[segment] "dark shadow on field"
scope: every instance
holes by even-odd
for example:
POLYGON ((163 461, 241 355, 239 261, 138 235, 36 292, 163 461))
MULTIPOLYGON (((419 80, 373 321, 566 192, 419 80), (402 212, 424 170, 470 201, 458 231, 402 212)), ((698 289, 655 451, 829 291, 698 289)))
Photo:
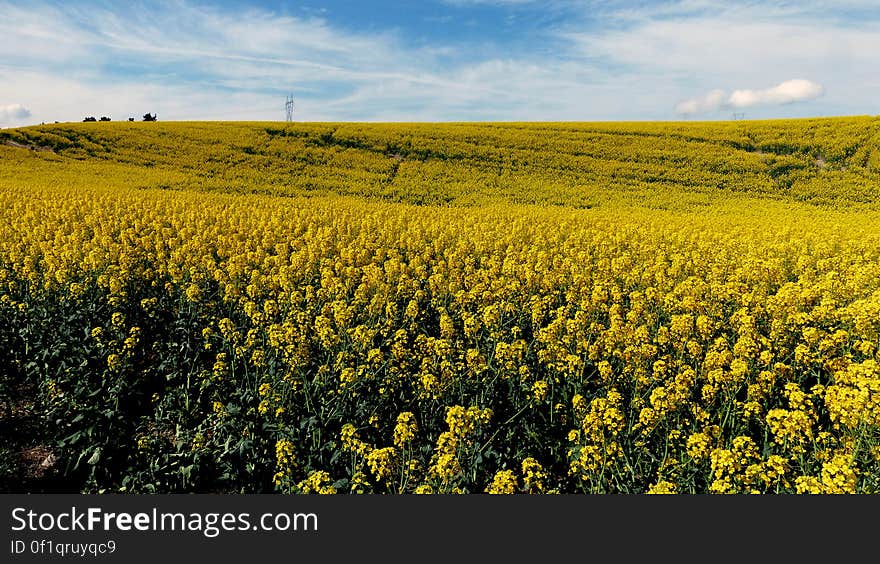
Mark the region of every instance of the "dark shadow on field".
POLYGON ((25 386, 16 386, 9 396, 0 401, 0 493, 78 493, 79 491, 74 482, 61 476, 59 460, 52 445, 47 441, 45 435, 46 423, 42 421, 35 409, 35 390, 25 386))

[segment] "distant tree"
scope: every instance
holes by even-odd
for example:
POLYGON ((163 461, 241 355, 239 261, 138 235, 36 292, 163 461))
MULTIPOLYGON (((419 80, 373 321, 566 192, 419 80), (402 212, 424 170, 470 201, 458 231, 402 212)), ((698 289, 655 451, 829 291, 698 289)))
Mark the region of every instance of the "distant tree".
POLYGON ((157 115, 148 113, 143 116, 143 121, 148 122, 157 121, 157 115))
POLYGON ((97 120, 95 117, 91 116, 84 118, 83 122, 96 122, 97 120))
POLYGON ((111 121, 111 118, 104 116, 102 116, 99 121, 105 122, 105 121, 107 122, 111 121))
POLYGON ((128 120, 130 122, 134 122, 135 120, 135 118, 133 117, 129 117, 128 120))

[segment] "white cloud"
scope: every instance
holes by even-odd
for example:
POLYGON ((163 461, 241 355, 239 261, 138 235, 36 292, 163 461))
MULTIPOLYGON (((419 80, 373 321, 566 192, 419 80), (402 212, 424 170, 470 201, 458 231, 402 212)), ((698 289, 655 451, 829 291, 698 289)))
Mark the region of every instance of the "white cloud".
POLYGON ((679 102, 675 108, 676 113, 683 115, 690 115, 717 111, 725 103, 725 91, 716 89, 701 97, 693 98, 679 102))
POLYGON ((0 123, 13 123, 27 118, 31 116, 31 111, 27 108, 20 104, 9 104, 7 105, 0 105, 0 123))
POLYGON ((705 114, 717 111, 724 108, 741 109, 763 105, 783 105, 816 99, 823 94, 824 89, 820 84, 804 79, 792 79, 769 88, 756 90, 752 89, 737 89, 728 96, 723 90, 716 89, 704 96, 688 99, 678 103, 675 107, 676 114, 687 116, 697 114, 705 114))
POLYGON ((822 95, 824 90, 822 86, 812 81, 801 79, 794 79, 782 83, 776 86, 762 90, 737 90, 732 93, 727 101, 729 105, 736 108, 745 108, 757 105, 768 104, 787 104, 802 101, 812 100, 822 95))

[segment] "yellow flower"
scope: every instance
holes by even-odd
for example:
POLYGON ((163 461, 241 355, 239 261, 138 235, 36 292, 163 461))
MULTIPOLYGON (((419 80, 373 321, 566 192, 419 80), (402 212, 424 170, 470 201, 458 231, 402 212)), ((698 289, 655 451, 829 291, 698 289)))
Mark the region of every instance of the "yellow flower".
POLYGON ((677 494, 677 487, 673 482, 662 480, 648 487, 646 494, 677 494))
POLYGON ((293 442, 285 437, 276 441, 275 449, 276 455, 276 471, 273 477, 273 481, 277 487, 282 487, 287 485, 290 478, 296 465, 296 461, 293 442))
POLYGON ((380 481, 389 479, 394 471, 397 453, 394 447, 387 447, 380 449, 375 449, 367 454, 366 459, 368 465, 375 476, 380 481))
POLYGON ((533 383, 532 388, 532 392, 535 402, 542 402, 547 396, 550 388, 549 383, 545 380, 540 380, 533 383))
POLYGON ((701 461, 707 457, 711 448, 712 440, 710 436, 704 433, 692 433, 687 440, 687 452, 690 457, 697 461, 701 461))
POLYGON ((332 484, 332 480, 328 472, 323 471, 314 471, 304 480, 300 482, 297 486, 303 493, 310 494, 330 495, 338 493, 336 489, 332 484))
POLYGON ((367 455, 372 450, 371 446, 360 439, 356 428, 350 424, 344 424, 341 430, 340 436, 343 448, 353 453, 361 455, 367 455))
POLYGON ((228 413, 226 407, 222 402, 218 401, 214 401, 212 405, 213 412, 220 417, 225 417, 228 413))
POLYGON ((526 491, 530 493, 542 493, 546 491, 546 483, 550 475, 535 458, 529 457, 522 461, 523 486, 526 491))
POLYGON ((111 371, 115 371, 119 369, 121 365, 121 359, 120 355, 116 354, 110 354, 107 359, 107 363, 108 367, 111 371))
POLYGON ((489 494, 513 494, 517 492, 518 488, 518 480, 516 474, 511 470, 501 470, 495 474, 491 483, 486 487, 485 492, 489 494))
POLYGON ((200 302, 203 296, 202 289, 196 284, 190 284, 187 288, 185 292, 186 295, 189 300, 195 303, 200 302))
POLYGON ((394 431, 393 442, 395 446, 402 449, 406 445, 414 439, 418 429, 413 413, 409 412, 403 412, 398 415, 394 431))

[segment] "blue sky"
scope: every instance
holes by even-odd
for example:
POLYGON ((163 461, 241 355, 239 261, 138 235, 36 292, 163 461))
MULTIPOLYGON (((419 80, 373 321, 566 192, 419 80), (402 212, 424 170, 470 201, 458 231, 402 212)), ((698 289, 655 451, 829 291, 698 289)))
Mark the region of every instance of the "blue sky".
POLYGON ((0 127, 105 115, 117 120, 156 112, 161 120, 282 120, 285 95, 294 94, 297 121, 554 121, 730 119, 734 112, 757 118, 878 114, 880 79, 880 2, 862 0, 742 1, 690 0, 578 0, 274 1, 146 0, 129 3, 105 0, 0 2, 0 127))

